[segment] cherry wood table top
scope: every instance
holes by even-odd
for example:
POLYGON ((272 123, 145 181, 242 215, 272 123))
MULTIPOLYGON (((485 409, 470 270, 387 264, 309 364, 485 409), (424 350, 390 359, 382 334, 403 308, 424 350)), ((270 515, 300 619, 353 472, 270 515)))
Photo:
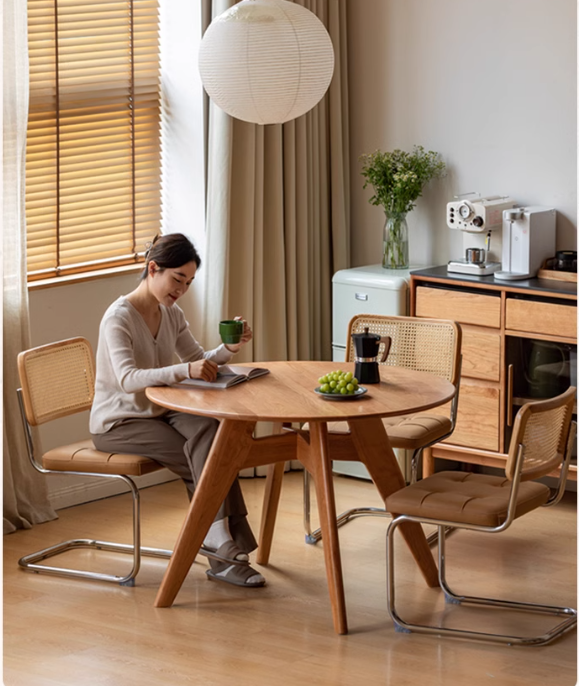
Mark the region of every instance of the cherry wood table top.
POLYGON ((314 393, 320 377, 339 368, 343 371, 354 371, 354 364, 328 361, 276 361, 243 365, 252 367, 257 366, 269 369, 270 374, 247 381, 226 389, 205 389, 183 386, 163 386, 146 388, 146 395, 152 401, 168 409, 223 419, 288 422, 337 421, 367 417, 381 417, 402 415, 427 410, 451 400, 455 392, 454 386, 447 380, 422 372, 384 365, 380 365, 381 383, 362 385, 367 389, 367 393, 354 399, 340 400, 328 400, 314 393))

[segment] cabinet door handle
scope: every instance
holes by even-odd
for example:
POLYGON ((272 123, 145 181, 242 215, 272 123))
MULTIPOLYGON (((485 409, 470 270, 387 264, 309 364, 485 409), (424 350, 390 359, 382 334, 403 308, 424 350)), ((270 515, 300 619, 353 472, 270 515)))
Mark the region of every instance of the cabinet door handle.
POLYGON ((509 365, 507 371, 507 426, 512 426, 513 420, 513 372, 514 370, 513 365, 509 365))

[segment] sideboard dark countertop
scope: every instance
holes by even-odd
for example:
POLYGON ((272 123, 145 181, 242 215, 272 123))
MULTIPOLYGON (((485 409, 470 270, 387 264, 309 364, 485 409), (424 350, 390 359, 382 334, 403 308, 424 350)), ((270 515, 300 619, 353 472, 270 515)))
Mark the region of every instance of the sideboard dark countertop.
POLYGON ((455 281, 465 283, 472 283, 473 287, 482 286, 488 288, 507 289, 513 291, 519 290, 523 292, 531 290, 543 292, 546 294, 572 296, 577 296, 577 283, 536 278, 514 281, 501 280, 495 279, 494 275, 480 276, 447 272, 447 266, 443 266, 414 270, 410 272, 410 276, 422 277, 430 279, 439 279, 449 282, 455 281))

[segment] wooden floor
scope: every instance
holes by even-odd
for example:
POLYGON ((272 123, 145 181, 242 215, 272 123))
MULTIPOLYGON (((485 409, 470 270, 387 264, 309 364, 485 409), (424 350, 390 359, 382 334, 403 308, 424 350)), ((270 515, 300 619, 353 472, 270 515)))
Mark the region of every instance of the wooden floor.
MULTIPOLYGON (((8 686, 178 686, 185 684, 252 686, 350 686, 383 684, 445 686, 545 686, 576 684, 576 632, 544 648, 510 647, 395 632, 385 606, 385 518, 360 518, 340 529, 350 635, 337 637, 333 631, 324 570, 322 543, 312 547, 304 543, 301 514, 301 474, 286 474, 270 567, 262 569, 269 583, 264 589, 244 589, 207 581, 205 558, 194 564, 172 608, 156 610, 152 605, 167 562, 146 558, 134 588, 27 573, 17 568, 18 557, 70 537, 92 537, 129 542, 129 497, 124 495, 60 511, 58 520, 4 537, 4 683, 8 686)), ((529 514, 503 534, 494 536, 462 531, 448 538, 449 581, 455 590, 576 606, 576 511, 574 494, 568 494, 561 505, 529 514)), ((459 614, 469 628, 489 626, 488 613, 444 604, 440 592, 425 587, 403 544, 398 546, 399 609, 403 616, 426 621, 435 616, 454 626, 459 614)), ((188 503, 184 488, 178 481, 142 490, 143 544, 172 548, 188 503)), ((372 484, 342 477, 336 477, 338 508, 363 504, 380 505, 372 484)), ((492 612, 496 626, 539 632, 550 619, 532 620, 525 613, 492 612)), ((242 480, 252 523, 257 530, 264 484, 262 479, 242 480)), ((68 552, 69 560, 97 564, 91 551, 68 552)), ((128 568, 127 558, 99 552, 107 558, 108 567, 128 568)))

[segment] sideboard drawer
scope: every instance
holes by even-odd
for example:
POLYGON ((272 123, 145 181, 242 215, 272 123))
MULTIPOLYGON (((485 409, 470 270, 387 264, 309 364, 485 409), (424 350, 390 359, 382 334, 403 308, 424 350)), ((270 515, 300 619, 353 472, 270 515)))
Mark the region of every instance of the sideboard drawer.
POLYGON ((498 385, 472 381, 462 378, 460 386, 460 394, 458 404, 457 423, 453 433, 444 443, 493 451, 499 451, 500 403, 500 390, 498 385))
POLYGON ((500 332, 481 329, 465 324, 462 328, 462 376, 472 378, 500 382, 501 339, 500 332))
POLYGON ((546 334, 575 339, 577 335, 577 308, 571 305, 559 304, 528 300, 506 299, 506 330, 521 331, 538 334, 546 334))
POLYGON ((418 286, 416 290, 415 311, 417 316, 453 320, 461 323, 479 325, 494 328, 500 328, 501 308, 501 302, 499 297, 448 289, 422 287, 418 286))

